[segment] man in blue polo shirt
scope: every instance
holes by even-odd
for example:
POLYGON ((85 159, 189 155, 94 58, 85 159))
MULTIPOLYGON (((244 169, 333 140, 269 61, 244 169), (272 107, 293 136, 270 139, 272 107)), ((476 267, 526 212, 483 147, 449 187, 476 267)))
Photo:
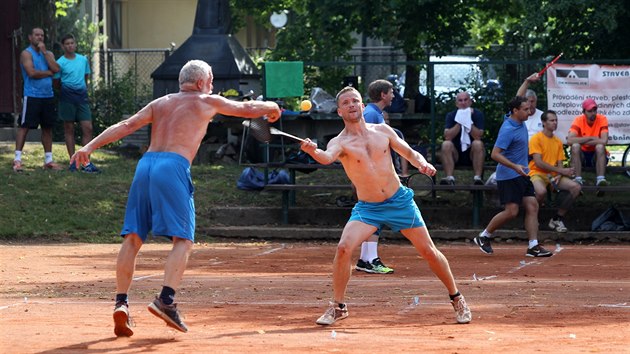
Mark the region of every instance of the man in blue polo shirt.
POLYGON ((528 175, 528 132, 524 124, 530 113, 530 104, 527 98, 517 95, 509 104, 510 114, 506 116, 498 134, 491 156, 498 164, 496 170, 496 178, 501 204, 504 205, 504 210, 495 215, 486 228, 472 240, 485 254, 493 254, 490 240, 494 232, 504 224, 518 215, 521 203, 525 210, 525 228, 530 242, 525 256, 532 257, 548 257, 553 254, 538 244, 537 236, 538 228, 538 212, 539 206, 535 196, 534 187, 528 175))
POLYGON ((20 63, 24 84, 24 94, 22 114, 19 119, 16 140, 15 157, 13 163, 13 171, 22 173, 22 152, 29 130, 41 126, 41 139, 45 154, 43 169, 60 170, 59 166, 53 162, 52 149, 52 131, 57 114, 52 86, 52 76, 59 71, 59 66, 56 62, 53 53, 47 50, 44 41, 44 29, 34 27, 28 36, 30 43, 29 47, 22 51, 20 57, 20 63))
MULTIPOLYGON (((68 34, 62 37, 61 41, 64 53, 57 61, 60 67, 60 71, 54 75, 54 83, 56 88, 60 89, 59 106, 59 117, 64 123, 64 134, 67 150, 70 157, 75 153, 75 138, 74 134, 75 122, 79 122, 82 133, 82 146, 92 141, 93 133, 92 117, 89 105, 87 89, 87 81, 90 74, 91 73, 89 63, 86 57, 80 54, 76 53, 76 40, 72 34, 68 34)), ((101 172, 91 162, 85 166, 81 166, 82 172, 93 173, 101 172)), ((75 164, 71 164, 68 169, 73 172, 78 170, 75 164)))

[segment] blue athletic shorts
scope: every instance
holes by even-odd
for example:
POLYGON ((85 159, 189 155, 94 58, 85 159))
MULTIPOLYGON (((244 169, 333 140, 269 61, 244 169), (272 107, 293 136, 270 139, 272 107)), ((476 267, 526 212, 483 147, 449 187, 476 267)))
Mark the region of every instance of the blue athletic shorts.
POLYGON ((426 225, 417 206, 413 198, 414 194, 412 189, 402 186, 393 196, 382 202, 373 203, 361 201, 356 203, 352 211, 349 221, 359 221, 377 227, 379 232, 383 225, 387 225, 392 230, 396 232, 407 229, 421 227, 426 225))
POLYGON ((131 233, 137 233, 140 238, 145 241, 149 232, 156 236, 176 237, 190 240, 194 242, 195 221, 194 190, 190 173, 190 165, 187 159, 178 154, 170 152, 146 152, 138 163, 129 194, 125 215, 125 219, 121 235, 124 236, 131 233))

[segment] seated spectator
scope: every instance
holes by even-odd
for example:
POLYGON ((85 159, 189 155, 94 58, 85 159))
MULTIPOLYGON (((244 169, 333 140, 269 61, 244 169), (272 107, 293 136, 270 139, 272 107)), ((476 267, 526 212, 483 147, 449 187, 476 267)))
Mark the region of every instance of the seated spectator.
MULTIPOLYGON (((597 113, 597 105, 594 99, 588 98, 582 103, 583 113, 575 118, 569 130, 567 140, 567 144, 571 146, 571 163, 575 170, 575 181, 583 185, 582 172, 582 166, 591 167, 595 166, 596 174, 596 186, 605 186, 609 184, 605 177, 605 172, 608 161, 606 146, 608 139, 608 122, 606 116, 597 113)), ((598 193, 599 197, 603 194, 598 193)))
POLYGON ((541 116, 543 112, 537 108, 537 97, 536 92, 528 88, 530 83, 540 81, 540 77, 538 73, 534 73, 524 80, 522 84, 519 88, 516 95, 519 96, 523 96, 527 98, 530 105, 530 114, 527 121, 524 122, 528 131, 528 139, 531 139, 537 133, 543 130, 543 125, 541 120, 541 116))
POLYGON ((581 185, 572 180, 574 176, 574 168, 567 168, 563 167, 563 163, 565 156, 562 141, 553 134, 557 128, 558 118, 555 111, 548 110, 541 115, 541 120, 543 127, 543 131, 536 133, 529 141, 529 154, 531 158, 529 165, 529 175, 535 191, 535 196, 540 206, 544 203, 549 187, 553 192, 567 191, 568 195, 560 201, 557 213, 548 223, 550 228, 558 232, 568 232, 563 220, 565 215, 575 199, 579 196, 581 189, 581 185))
POLYGON ((447 113, 445 121, 444 140, 441 147, 441 160, 446 177, 442 178, 439 184, 451 185, 455 185, 454 169, 456 165, 473 165, 474 176, 473 183, 479 185, 484 185, 482 178, 485 155, 485 148, 482 140, 484 125, 484 116, 482 112, 471 107, 472 101, 469 93, 464 91, 457 94, 456 99, 457 110, 447 113))

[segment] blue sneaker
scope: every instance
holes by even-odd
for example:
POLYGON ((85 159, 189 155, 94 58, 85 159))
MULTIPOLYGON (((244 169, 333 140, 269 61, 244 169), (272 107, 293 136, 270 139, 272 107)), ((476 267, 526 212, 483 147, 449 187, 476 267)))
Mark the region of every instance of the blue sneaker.
POLYGON ((95 174, 101 173, 101 171, 91 162, 85 166, 81 168, 82 172, 88 173, 95 174))
POLYGON ((76 172, 77 170, 76 163, 72 163, 71 165, 70 163, 68 170, 71 172, 76 172))

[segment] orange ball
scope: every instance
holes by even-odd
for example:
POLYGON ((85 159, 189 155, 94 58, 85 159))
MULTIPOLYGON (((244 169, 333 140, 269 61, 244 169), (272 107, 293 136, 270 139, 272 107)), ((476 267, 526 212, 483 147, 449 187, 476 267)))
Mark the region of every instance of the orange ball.
POLYGON ((300 104, 300 110, 303 111, 310 111, 311 107, 312 109, 312 104, 310 100, 303 100, 300 104))

